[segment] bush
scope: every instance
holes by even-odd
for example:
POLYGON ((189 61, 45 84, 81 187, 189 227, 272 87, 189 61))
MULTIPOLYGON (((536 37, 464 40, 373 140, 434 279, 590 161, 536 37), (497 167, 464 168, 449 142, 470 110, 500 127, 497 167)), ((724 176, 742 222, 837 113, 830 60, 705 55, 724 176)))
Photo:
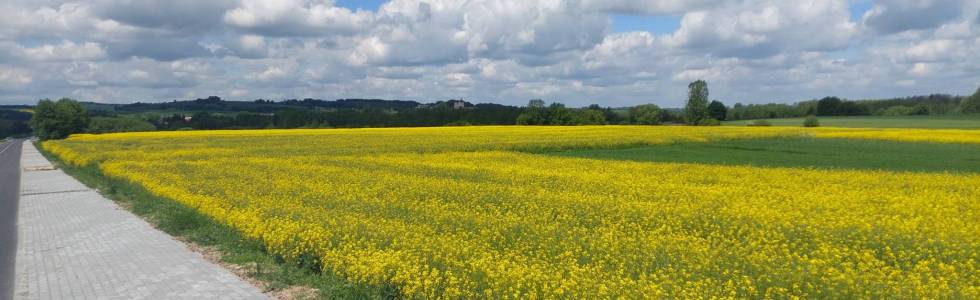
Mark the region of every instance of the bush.
POLYGON ((818 118, 815 116, 811 115, 806 117, 803 123, 803 127, 818 127, 820 126, 818 118))
POLYGON ((898 106, 893 106, 886 109, 882 111, 881 115, 886 116, 905 116, 912 115, 914 112, 913 108, 907 106, 901 105, 896 105, 898 106))
POLYGON ((720 126, 721 124, 719 120, 711 118, 707 118, 699 121, 698 120, 697 126, 720 126))
POLYGON ((473 125, 469 122, 464 120, 458 120, 460 121, 456 121, 450 122, 444 125, 445 126, 453 127, 462 126, 471 126, 473 125))
POLYGON ((911 114, 914 115, 930 115, 931 113, 929 108, 925 105, 920 103, 921 104, 917 104, 911 108, 911 114))
POLYGON ((748 124, 748 126, 772 126, 772 124, 767 120, 762 119, 758 119, 756 120, 752 121, 754 122, 748 124))

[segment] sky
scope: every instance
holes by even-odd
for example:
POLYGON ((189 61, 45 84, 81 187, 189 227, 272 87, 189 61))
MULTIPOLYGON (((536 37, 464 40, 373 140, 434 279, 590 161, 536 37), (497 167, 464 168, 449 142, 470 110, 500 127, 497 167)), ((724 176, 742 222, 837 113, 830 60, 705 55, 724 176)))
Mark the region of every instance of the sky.
POLYGON ((980 82, 980 0, 393 0, 93 0, 87 1, 5 0, 0 3, 0 104, 29 104, 43 98, 70 98, 108 103, 151 102, 219 96, 229 100, 312 98, 375 98, 432 101, 451 99, 519 105, 536 98, 577 106, 596 104, 615 107, 649 103, 676 108, 683 104, 688 83, 701 78, 708 81, 711 97, 727 104, 742 103, 793 102, 827 96, 861 99, 933 94, 973 94, 980 82))

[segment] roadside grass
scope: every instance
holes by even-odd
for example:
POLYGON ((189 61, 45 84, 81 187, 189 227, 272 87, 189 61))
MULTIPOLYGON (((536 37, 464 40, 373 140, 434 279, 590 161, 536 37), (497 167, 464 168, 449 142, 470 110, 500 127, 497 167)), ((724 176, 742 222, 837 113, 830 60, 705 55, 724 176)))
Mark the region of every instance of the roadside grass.
MULTIPOLYGON (((875 128, 935 128, 958 129, 980 129, 980 115, 927 115, 925 116, 865 116, 843 117, 818 117, 820 126, 827 127, 875 128)), ((798 127, 802 126, 805 118, 784 118, 782 119, 765 119, 775 126, 794 126, 798 127)), ((755 120, 740 120, 738 121, 728 121, 722 122, 723 125, 730 126, 746 126, 755 120)))
POLYGON ((808 138, 788 138, 779 138, 727 140, 707 143, 684 143, 616 149, 601 149, 575 150, 547 153, 559 156, 615 160, 627 160, 645 162, 669 162, 757 166, 772 167, 803 167, 833 169, 869 169, 894 171, 951 172, 980 172, 980 145, 962 144, 916 143, 867 140, 808 138))
POLYGON ((258 280, 264 292, 280 295, 294 289, 312 288, 316 290, 312 296, 302 292, 287 296, 303 298, 309 296, 320 299, 397 299, 402 298, 397 288, 392 286, 375 286, 352 283, 332 274, 321 273, 315 261, 311 259, 302 259, 288 262, 279 257, 269 254, 261 243, 246 239, 237 231, 195 211, 191 208, 172 200, 156 196, 139 185, 104 176, 95 164, 82 167, 75 167, 65 164, 55 156, 36 145, 41 154, 68 174, 89 187, 98 190, 102 195, 151 223, 158 229, 198 249, 205 249, 218 252, 222 263, 232 265, 232 271, 251 280, 258 280))

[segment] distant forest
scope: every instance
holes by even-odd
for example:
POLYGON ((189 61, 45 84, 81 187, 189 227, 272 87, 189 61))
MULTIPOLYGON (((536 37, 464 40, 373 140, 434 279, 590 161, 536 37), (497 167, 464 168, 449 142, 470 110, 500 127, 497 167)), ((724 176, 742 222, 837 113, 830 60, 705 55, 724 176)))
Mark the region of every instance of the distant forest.
POLYGON ((964 97, 941 94, 932 94, 934 95, 887 99, 865 100, 847 100, 835 97, 827 97, 817 100, 804 101, 792 104, 745 104, 737 103, 728 110, 726 119, 733 120, 802 117, 810 115, 821 116, 866 116, 943 115, 960 114, 964 97))
POLYGON ((9 136, 20 137, 30 135, 31 129, 28 123, 31 118, 31 113, 24 111, 29 107, 25 106, 6 106, 4 107, 0 107, 0 138, 11 137, 9 136))
MULTIPOLYGON (((277 101, 262 99, 251 101, 227 101, 215 96, 200 99, 157 103, 108 104, 88 102, 80 102, 91 118, 85 132, 95 133, 166 130, 298 128, 338 128, 491 125, 582 125, 605 124, 667 124, 684 122, 683 109, 664 109, 652 104, 614 108, 595 105, 579 108, 569 108, 559 102, 548 104, 541 100, 531 100, 525 107, 483 103, 476 104, 461 100, 450 100, 427 103, 403 100, 357 99, 322 100, 318 99, 292 99, 277 101)), ((867 100, 851 100, 829 97, 790 104, 736 104, 729 106, 719 101, 713 101, 708 107, 711 118, 719 121, 817 116, 857 116, 946 115, 966 113, 975 113, 962 96, 936 94, 902 98, 867 100)), ((0 106, 0 137, 30 135, 31 106, 0 106)))

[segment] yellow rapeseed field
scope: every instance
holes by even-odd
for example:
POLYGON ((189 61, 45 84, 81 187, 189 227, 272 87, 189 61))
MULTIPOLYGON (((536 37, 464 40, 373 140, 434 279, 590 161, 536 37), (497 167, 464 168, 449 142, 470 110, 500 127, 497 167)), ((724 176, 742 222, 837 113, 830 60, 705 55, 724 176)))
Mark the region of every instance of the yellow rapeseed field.
POLYGON ((788 136, 836 137, 946 143, 980 143, 980 130, 935 130, 799 128, 588 126, 584 127, 487 127, 164 132, 73 136, 67 140, 44 142, 43 147, 74 165, 96 164, 106 175, 138 183, 156 194, 187 205, 264 243, 272 253, 290 259, 309 254, 320 259, 323 269, 353 282, 395 285, 408 297, 431 298, 793 298, 979 298, 980 286, 980 174, 777 168, 598 160, 541 155, 537 152, 579 148, 605 148, 690 141, 788 136))

